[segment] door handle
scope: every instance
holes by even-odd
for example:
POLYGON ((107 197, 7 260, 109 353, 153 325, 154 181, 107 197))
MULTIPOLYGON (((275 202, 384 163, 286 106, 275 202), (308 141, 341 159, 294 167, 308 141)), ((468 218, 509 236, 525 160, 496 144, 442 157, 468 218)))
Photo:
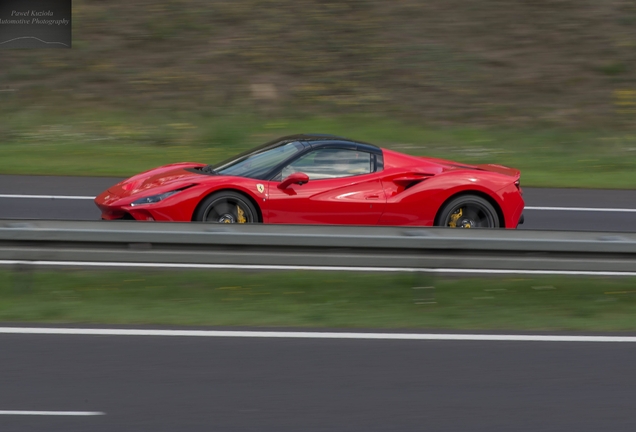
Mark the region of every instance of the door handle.
POLYGON ((379 195, 368 195, 370 196, 366 196, 365 199, 370 200, 374 200, 379 199, 379 195))

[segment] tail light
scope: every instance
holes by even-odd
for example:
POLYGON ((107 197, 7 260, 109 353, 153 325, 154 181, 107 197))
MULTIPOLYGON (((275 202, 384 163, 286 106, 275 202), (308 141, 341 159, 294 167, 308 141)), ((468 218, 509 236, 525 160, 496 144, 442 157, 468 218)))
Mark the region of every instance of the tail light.
POLYGON ((523 192, 521 187, 520 186, 520 180, 516 180, 514 183, 514 184, 518 190, 521 195, 523 195, 523 192))

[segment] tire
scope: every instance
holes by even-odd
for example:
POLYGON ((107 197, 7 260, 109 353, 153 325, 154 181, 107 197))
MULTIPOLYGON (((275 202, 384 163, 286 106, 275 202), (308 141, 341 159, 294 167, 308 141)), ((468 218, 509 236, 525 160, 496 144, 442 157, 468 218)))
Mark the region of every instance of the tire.
POLYGON ((205 198, 199 205, 192 220, 209 223, 259 223, 258 211, 248 198, 239 193, 228 191, 219 191, 205 198))
POLYGON ((475 195, 462 195, 451 200, 443 206, 436 219, 435 225, 454 228, 501 228, 501 222, 496 209, 485 199, 475 195))

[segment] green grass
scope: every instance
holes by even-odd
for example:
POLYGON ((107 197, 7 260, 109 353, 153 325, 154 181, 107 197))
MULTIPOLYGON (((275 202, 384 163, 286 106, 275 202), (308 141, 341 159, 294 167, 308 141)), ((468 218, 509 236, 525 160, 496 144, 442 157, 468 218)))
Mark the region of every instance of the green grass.
POLYGON ((53 116, 35 111, 21 111, 15 114, 7 113, 0 128, 0 173, 9 174, 91 175, 96 176, 128 176, 159 165, 181 161, 216 162, 250 147, 282 135, 305 132, 330 133, 370 142, 406 153, 446 158, 468 163, 496 163, 522 169, 522 185, 550 187, 631 188, 636 185, 636 135, 623 132, 584 131, 458 127, 441 128, 402 123, 379 117, 355 116, 268 119, 250 115, 199 116, 183 117, 156 112, 142 114, 102 112, 53 116))
POLYGON ((473 1, 469 7, 457 0, 344 1, 306 0, 165 0, 152 5, 137 0, 77 1, 73 5, 73 49, 47 53, 36 50, 3 50, 0 71, 0 173, 128 176, 164 163, 187 160, 213 162, 274 137, 297 132, 335 133, 411 153, 482 163, 498 163, 522 169, 522 183, 529 186, 616 188, 636 187, 636 64, 634 30, 636 2, 583 2, 575 0, 510 2, 502 9, 500 0, 473 1))
POLYGON ((408 274, 370 274, 298 272, 252 272, 210 271, 156 272, 38 271, 32 272, 2 270, 0 274, 0 321, 15 322, 200 325, 247 326, 334 327, 458 329, 636 331, 636 279, 545 277, 519 278, 447 278, 408 274))

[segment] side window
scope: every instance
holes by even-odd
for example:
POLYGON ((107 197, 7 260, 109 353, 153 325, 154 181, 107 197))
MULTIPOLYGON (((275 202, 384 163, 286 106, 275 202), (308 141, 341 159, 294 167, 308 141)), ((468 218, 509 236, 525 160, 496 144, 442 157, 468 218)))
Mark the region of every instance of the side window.
POLYGON ((313 151, 303 156, 290 164, 283 169, 281 178, 284 178, 295 172, 302 172, 308 175, 311 180, 315 180, 344 177, 366 174, 373 172, 373 160, 371 154, 363 151, 330 148, 326 148, 313 151))

